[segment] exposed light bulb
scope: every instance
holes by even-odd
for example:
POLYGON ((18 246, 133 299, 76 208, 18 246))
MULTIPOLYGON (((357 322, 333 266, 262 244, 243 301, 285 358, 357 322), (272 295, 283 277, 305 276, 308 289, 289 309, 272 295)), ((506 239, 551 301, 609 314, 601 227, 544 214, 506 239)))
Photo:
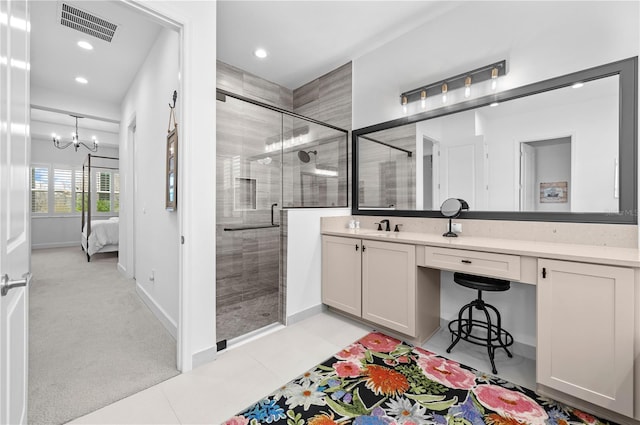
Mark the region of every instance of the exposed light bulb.
POLYGON ((445 103, 447 102, 447 97, 448 87, 447 83, 443 83, 442 88, 442 102, 445 103))
POLYGON ((491 71, 491 90, 495 90, 497 86, 498 70, 498 68, 493 68, 491 71))
POLYGON ((401 101, 403 110, 403 114, 404 112, 406 114, 408 110, 407 104, 408 102, 408 97, 403 95, 401 101))
POLYGON ((422 90, 421 93, 420 98, 421 96, 421 108, 424 109, 426 108, 426 100, 427 94, 426 90, 422 90))
POLYGON ((470 97, 471 93, 470 87, 471 85, 471 76, 467 76, 465 79, 465 89, 464 94, 465 98, 466 98, 470 97))

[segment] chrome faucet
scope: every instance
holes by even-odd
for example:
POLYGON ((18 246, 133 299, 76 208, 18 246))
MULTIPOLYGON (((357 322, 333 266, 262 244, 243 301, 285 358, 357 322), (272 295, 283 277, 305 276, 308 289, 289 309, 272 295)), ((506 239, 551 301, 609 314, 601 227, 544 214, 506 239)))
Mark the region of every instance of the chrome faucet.
POLYGON ((381 224, 386 223, 386 226, 385 231, 390 231, 390 223, 388 219, 384 219, 379 222, 379 225, 383 225, 381 224))

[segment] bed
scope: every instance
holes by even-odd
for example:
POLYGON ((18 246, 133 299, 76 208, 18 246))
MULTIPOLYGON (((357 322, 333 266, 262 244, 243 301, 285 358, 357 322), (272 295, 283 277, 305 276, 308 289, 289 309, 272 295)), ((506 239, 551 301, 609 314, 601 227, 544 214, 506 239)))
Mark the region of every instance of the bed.
POLYGON ((111 252, 118 251, 119 239, 119 217, 113 217, 103 220, 93 220, 90 224, 85 224, 82 235, 82 246, 87 255, 87 260, 90 261, 91 256, 96 253, 105 252, 111 252), (89 236, 87 238, 87 229, 91 229, 89 236))
POLYGON ((87 261, 90 262, 92 256, 97 253, 101 253, 118 251, 119 247, 119 217, 106 217, 99 219, 92 219, 92 214, 93 208, 87 206, 92 206, 92 185, 91 185, 93 173, 97 170, 118 170, 118 158, 88 154, 86 161, 83 164, 83 175, 82 210, 82 231, 81 246, 87 256, 87 261))

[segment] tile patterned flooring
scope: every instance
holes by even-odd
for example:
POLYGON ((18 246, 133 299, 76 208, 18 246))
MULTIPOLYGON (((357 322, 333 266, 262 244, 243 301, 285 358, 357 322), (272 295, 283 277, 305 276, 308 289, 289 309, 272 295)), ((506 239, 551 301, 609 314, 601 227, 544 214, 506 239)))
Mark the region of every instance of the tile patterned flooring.
MULTIPOLYGON (((216 424, 222 422, 310 368, 323 361, 372 330, 367 326, 350 320, 330 312, 324 312, 292 325, 278 329, 262 337, 231 348, 220 354, 217 359, 190 372, 178 376, 71 422, 71 424, 216 424)), ((449 335, 441 330, 422 347, 481 370, 489 371, 490 367, 485 352, 482 348, 460 342, 451 354, 446 354, 445 350, 449 343, 449 335)), ((516 356, 510 360, 498 351, 495 362, 501 377, 533 389, 535 378, 535 361, 516 356)))

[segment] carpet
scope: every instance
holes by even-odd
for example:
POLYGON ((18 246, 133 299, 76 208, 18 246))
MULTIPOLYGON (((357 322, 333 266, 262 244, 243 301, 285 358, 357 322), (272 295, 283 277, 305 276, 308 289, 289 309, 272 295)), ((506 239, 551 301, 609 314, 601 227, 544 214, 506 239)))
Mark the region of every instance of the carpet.
POLYGON ((117 253, 96 254, 89 263, 79 246, 71 248, 34 250, 32 254, 32 282, 29 289, 29 400, 28 423, 34 425, 62 424, 138 392, 179 374, 176 368, 176 342, 141 300, 135 290, 135 281, 123 277, 117 270, 117 253))
POLYGON ((530 390, 476 370, 423 349, 417 348, 381 333, 373 332, 344 349, 328 360, 295 379, 224 423, 226 425, 282 424, 291 425, 328 425, 340 423, 356 425, 411 425, 426 424, 459 425, 514 425, 523 424, 542 425, 613 424, 571 407, 541 396, 530 390))

